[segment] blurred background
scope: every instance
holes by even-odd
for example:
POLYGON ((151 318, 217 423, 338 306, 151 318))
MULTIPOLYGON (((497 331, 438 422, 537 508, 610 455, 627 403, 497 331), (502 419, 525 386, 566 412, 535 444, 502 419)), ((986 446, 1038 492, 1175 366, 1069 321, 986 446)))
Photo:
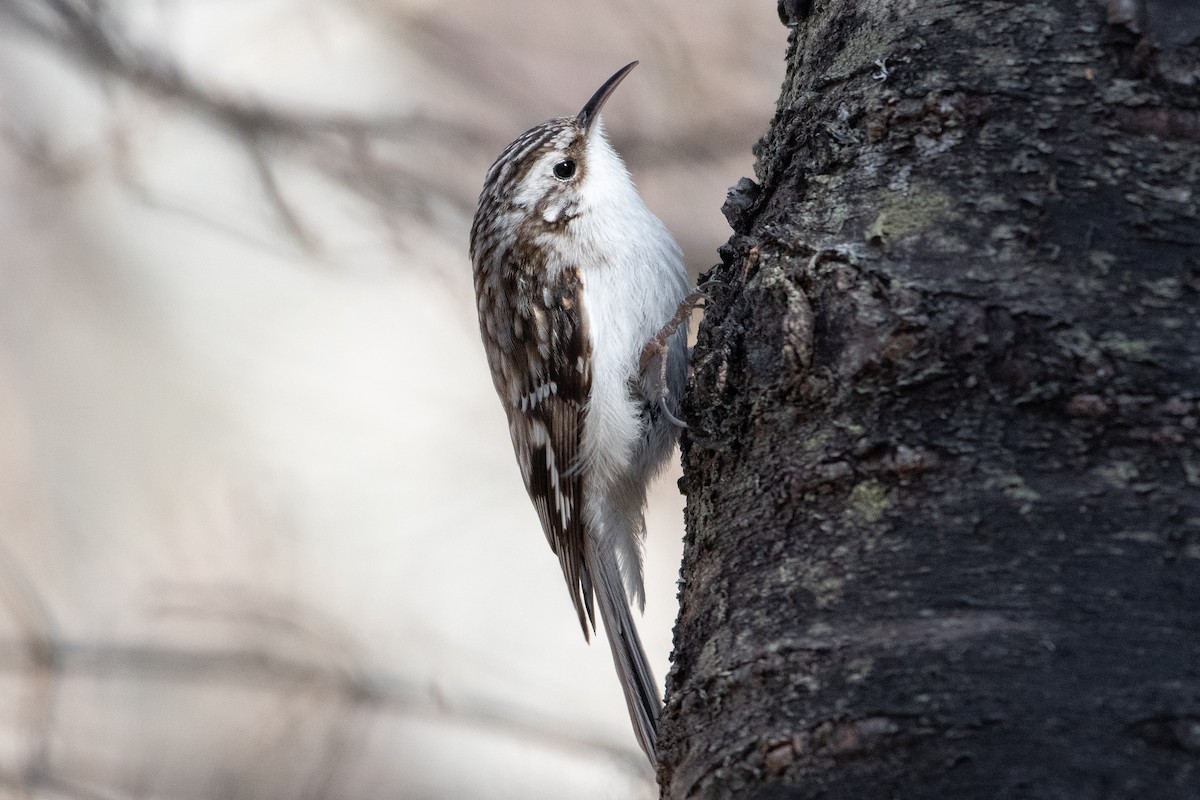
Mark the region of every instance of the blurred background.
MULTIPOLYGON (((719 212, 727 188, 752 169, 751 147, 768 124, 783 71, 785 35, 772 4, 703 0, 528 0, 519 4, 469 0, 0 0, 0 798, 653 798, 653 779, 635 743, 605 644, 584 645, 557 565, 524 492, 478 338, 467 249, 469 223, 485 169, 513 137, 546 118, 574 113, 609 74, 635 57, 643 61, 606 107, 607 129, 649 202, 682 242, 692 274, 710 266, 729 231, 719 212)), ((676 467, 651 494, 644 636, 661 683, 667 669, 682 526, 676 467)))

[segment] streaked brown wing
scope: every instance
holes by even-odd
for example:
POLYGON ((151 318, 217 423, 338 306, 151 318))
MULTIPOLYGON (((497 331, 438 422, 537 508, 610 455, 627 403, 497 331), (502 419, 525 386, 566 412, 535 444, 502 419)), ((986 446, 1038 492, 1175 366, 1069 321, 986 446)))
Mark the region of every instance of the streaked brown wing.
POLYGON ((585 309, 582 305, 582 279, 577 269, 569 267, 547 282, 543 276, 515 272, 508 287, 514 300, 511 310, 512 335, 509 347, 503 348, 512 381, 502 389, 499 375, 496 383, 508 412, 510 432, 524 481, 553 552, 557 555, 585 637, 589 637, 589 623, 594 631, 593 586, 584 561, 585 536, 583 471, 579 468, 580 444, 591 384, 591 356, 585 309))

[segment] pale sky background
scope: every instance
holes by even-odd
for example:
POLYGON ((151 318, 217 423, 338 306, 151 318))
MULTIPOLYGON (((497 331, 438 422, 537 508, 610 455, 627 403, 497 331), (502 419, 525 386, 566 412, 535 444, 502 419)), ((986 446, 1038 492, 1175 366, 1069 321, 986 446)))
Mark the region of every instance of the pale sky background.
MULTIPOLYGON (((773 4, 725 0, 464 2, 422 0, 7 0, 0 8, 0 798, 631 798, 657 794, 632 734, 605 644, 584 645, 557 565, 524 492, 479 343, 466 250, 469 222, 485 168, 512 138, 546 118, 574 113, 601 82, 630 59, 642 62, 606 106, 606 126, 648 201, 683 243, 692 273, 709 268, 729 231, 719 212, 727 188, 752 171, 750 149, 772 116, 787 41, 773 4)), ((644 637, 661 685, 667 669, 683 521, 675 467, 651 496, 644 637)))

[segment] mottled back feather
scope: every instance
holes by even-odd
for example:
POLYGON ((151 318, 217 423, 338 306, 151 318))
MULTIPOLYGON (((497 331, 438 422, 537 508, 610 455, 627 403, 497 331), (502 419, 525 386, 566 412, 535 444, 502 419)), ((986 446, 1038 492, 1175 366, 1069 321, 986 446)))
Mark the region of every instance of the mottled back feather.
POLYGON ((578 464, 582 431, 591 384, 591 355, 582 300, 582 282, 577 268, 562 269, 555 279, 527 279, 522 291, 536 295, 535 301, 515 308, 513 347, 533 366, 516 402, 507 408, 512 440, 527 488, 553 552, 557 555, 584 633, 588 637, 588 621, 594 629, 592 581, 585 565, 584 478, 578 464))

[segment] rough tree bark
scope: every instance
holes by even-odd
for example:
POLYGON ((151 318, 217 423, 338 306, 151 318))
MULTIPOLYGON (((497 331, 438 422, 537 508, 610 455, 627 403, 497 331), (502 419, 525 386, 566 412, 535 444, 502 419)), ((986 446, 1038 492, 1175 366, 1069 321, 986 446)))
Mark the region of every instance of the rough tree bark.
POLYGON ((720 281, 701 327, 686 408, 691 424, 684 450, 688 529, 674 659, 661 738, 664 798, 1198 798, 1200 790, 1200 5, 1190 0, 1046 0, 1042 2, 782 0, 779 11, 791 27, 787 74, 775 119, 758 148, 757 183, 743 180, 725 206, 736 232, 710 276, 720 281))

